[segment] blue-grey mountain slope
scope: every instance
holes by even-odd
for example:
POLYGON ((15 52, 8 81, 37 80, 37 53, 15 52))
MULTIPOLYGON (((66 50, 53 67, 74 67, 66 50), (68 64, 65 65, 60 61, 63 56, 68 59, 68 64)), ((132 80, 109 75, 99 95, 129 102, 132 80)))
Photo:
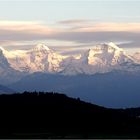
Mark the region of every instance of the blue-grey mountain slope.
POLYGON ((0 86, 0 94, 8 94, 16 92, 15 91, 5 86, 1 85, 0 86))
POLYGON ((25 73, 18 71, 11 67, 11 65, 8 61, 8 60, 5 55, 5 51, 6 52, 3 48, 0 47, 0 84, 5 85, 10 84, 10 83, 18 81, 22 77, 26 75, 25 73))
POLYGON ((10 87, 19 91, 50 91, 54 91, 61 92, 73 97, 79 97, 84 100, 90 102, 100 105, 108 107, 113 107, 117 108, 122 107, 135 107, 140 106, 140 75, 138 74, 134 74, 126 72, 114 71, 116 72, 112 72, 103 74, 87 75, 83 75, 69 76, 59 75, 40 73, 35 73, 31 75, 24 78, 18 82, 11 85, 10 87))

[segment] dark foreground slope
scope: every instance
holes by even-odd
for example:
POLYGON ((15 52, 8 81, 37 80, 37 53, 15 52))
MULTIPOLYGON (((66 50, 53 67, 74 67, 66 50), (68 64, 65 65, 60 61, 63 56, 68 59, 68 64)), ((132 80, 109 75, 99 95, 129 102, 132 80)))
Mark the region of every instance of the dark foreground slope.
POLYGON ((50 93, 27 93, 22 94, 4 95, 0 95, 0 138, 140 138, 140 117, 139 119, 140 112, 140 108, 133 109, 119 110, 109 109, 91 104, 80 101, 80 99, 76 99, 70 98, 62 94, 50 93))

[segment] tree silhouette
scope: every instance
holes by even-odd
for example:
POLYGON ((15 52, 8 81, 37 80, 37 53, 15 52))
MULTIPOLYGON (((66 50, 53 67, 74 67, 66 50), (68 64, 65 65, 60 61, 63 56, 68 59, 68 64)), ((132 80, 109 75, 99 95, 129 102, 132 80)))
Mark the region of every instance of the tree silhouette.
POLYGON ((100 137, 104 138, 105 137, 109 138, 112 136, 120 136, 128 138, 140 138, 140 118, 137 116, 140 116, 140 108, 122 109, 109 109, 81 101, 80 98, 75 99, 66 96, 66 95, 53 92, 46 93, 44 92, 39 92, 35 91, 33 92, 29 92, 25 91, 24 93, 20 94, 16 93, 11 95, 0 95, 0 138, 58 138, 62 138, 69 137, 76 138, 77 135, 79 139, 80 138, 96 138, 100 137))

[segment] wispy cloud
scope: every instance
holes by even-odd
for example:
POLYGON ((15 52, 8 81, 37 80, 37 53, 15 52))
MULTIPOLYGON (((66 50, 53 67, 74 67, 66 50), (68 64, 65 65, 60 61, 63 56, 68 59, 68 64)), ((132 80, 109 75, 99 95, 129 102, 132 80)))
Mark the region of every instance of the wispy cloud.
MULTIPOLYGON (((100 42, 107 42, 111 41, 118 42, 128 42, 128 44, 121 44, 122 47, 140 47, 140 38, 139 40, 140 32, 140 23, 99 23, 88 20, 79 20, 73 19, 75 20, 60 21, 61 25, 60 28, 58 23, 57 26, 53 27, 48 26, 44 23, 40 22, 14 21, 0 21, 0 45, 7 46, 5 45, 10 46, 11 43, 12 47, 15 44, 20 46, 21 45, 32 45, 30 44, 38 41, 38 42, 42 40, 52 40, 52 47, 53 45, 53 40, 61 41, 65 41, 71 42, 76 46, 80 47, 79 43, 81 46, 85 46, 93 43, 100 42), (69 28, 65 28, 66 25, 69 28), (62 25, 65 24, 64 26, 62 25)), ((61 43, 59 45, 61 48, 61 43)), ((63 42, 62 46, 64 46, 63 42)))
POLYGON ((17 21, 0 21, 0 30, 4 31, 8 30, 6 31, 12 31, 26 33, 40 33, 44 34, 42 33, 46 33, 48 34, 53 32, 54 31, 45 25, 42 24, 44 23, 38 22, 33 22, 17 21))
POLYGON ((121 23, 117 22, 119 23, 111 22, 99 22, 91 20, 78 19, 74 19, 72 20, 67 20, 57 22, 68 27, 72 27, 71 29, 73 28, 74 30, 72 31, 79 32, 97 32, 102 31, 100 32, 105 31, 125 31, 140 32, 140 23, 132 23, 134 22, 128 23, 121 23))
POLYGON ((78 19, 73 19, 69 20, 63 20, 58 22, 59 24, 70 25, 75 24, 73 25, 77 24, 81 24, 89 22, 91 20, 78 19))
POLYGON ((108 31, 119 32, 125 31, 128 32, 140 32, 140 23, 92 23, 94 24, 90 24, 89 27, 87 24, 87 27, 83 26, 76 29, 74 30, 77 32, 101 32, 105 31, 110 32, 108 31))

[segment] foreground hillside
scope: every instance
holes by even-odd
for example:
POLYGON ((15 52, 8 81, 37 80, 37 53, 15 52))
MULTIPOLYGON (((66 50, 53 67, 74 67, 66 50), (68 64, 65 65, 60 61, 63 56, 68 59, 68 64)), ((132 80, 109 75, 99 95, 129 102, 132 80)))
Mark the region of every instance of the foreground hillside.
POLYGON ((109 109, 81 101, 79 98, 75 99, 67 97, 63 94, 51 93, 36 93, 38 92, 30 93, 26 92, 22 94, 4 95, 0 95, 0 138, 140 138, 140 108, 126 109, 125 110, 121 109, 116 110, 114 109, 109 109))

